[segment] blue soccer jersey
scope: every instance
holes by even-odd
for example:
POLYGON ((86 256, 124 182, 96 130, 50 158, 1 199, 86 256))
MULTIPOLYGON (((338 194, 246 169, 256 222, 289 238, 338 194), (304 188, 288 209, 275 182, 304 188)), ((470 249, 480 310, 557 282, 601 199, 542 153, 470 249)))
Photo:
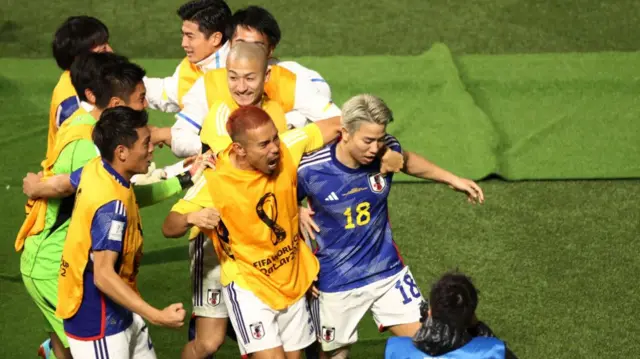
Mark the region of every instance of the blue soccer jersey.
MULTIPOLYGON (((333 144, 303 158, 298 169, 298 197, 301 202, 306 197, 315 214, 313 218, 321 230, 316 235, 315 253, 320 263, 320 271, 318 277, 318 289, 324 292, 339 292, 361 287, 396 274, 405 266, 393 238, 388 216, 387 200, 391 186, 393 174, 380 175, 379 171, 381 163, 377 160, 366 166, 354 169, 345 166, 336 159, 336 144, 333 144)), ((384 139, 386 145, 392 150, 400 152, 402 147, 393 136, 387 135, 384 139)))

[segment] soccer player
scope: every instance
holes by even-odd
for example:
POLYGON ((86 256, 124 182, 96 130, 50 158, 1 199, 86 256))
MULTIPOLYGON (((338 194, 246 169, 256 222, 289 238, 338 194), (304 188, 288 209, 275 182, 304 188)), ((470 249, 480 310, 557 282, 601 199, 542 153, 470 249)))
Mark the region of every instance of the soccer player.
POLYGON ((50 107, 46 157, 52 155, 55 139, 58 129, 79 107, 79 102, 72 84, 69 70, 74 60, 77 56, 91 52, 111 52, 112 50, 109 44, 109 33, 107 27, 98 19, 88 16, 71 16, 56 31, 52 44, 53 55, 57 64, 63 71, 55 88, 54 88, 50 107))
POLYGON ((322 121, 278 135, 278 130, 266 112, 258 107, 248 106, 235 110, 230 116, 226 128, 233 142, 217 155, 216 170, 204 171, 207 178, 200 181, 187 194, 183 203, 188 209, 170 212, 163 226, 163 232, 183 233, 194 224, 192 213, 197 213, 205 208, 214 208, 219 211, 221 220, 213 231, 207 226, 202 230, 212 239, 221 264, 222 296, 232 314, 231 318, 242 354, 251 354, 256 358, 286 358, 298 358, 301 350, 314 341, 314 331, 304 296, 316 275, 318 263, 298 233, 297 207, 295 190, 296 168, 303 153, 317 149, 338 136, 339 119, 322 121))
MULTIPOLYGON (((77 110, 76 116, 66 121, 58 133, 52 154, 46 161, 45 173, 47 177, 57 174, 69 174, 99 155, 91 135, 97 120, 105 109, 119 105, 124 105, 141 110, 146 106, 144 85, 142 81, 144 70, 120 56, 110 53, 89 53, 78 57, 71 67, 72 81, 82 101, 81 108, 89 106, 88 111, 77 110)), ((44 316, 51 341, 43 345, 41 354, 45 356, 52 350, 56 358, 70 358, 69 345, 62 326, 62 320, 54 315, 58 300, 58 271, 64 243, 74 202, 74 196, 62 199, 39 199, 25 222, 16 241, 16 250, 21 251, 21 272, 26 289, 44 316)), ((188 175, 182 175, 177 178, 157 185, 152 188, 137 187, 137 193, 142 202, 150 202, 147 198, 153 193, 161 193, 164 199, 179 192, 191 182, 188 175)))
MULTIPOLYGON (((286 131, 286 119, 281 107, 264 95, 264 82, 268 75, 266 51, 262 46, 250 43, 241 43, 233 47, 229 53, 227 66, 230 76, 228 84, 231 89, 231 96, 225 99, 215 101, 210 111, 211 117, 206 120, 200 136, 202 144, 216 152, 223 151, 232 141, 225 128, 228 116, 242 104, 259 106, 269 114, 279 132, 286 131)), ((199 358, 215 353, 223 342, 227 328, 228 312, 221 295, 220 272, 219 263, 213 247, 213 242, 197 229, 202 226, 194 222, 206 218, 206 213, 212 209, 205 209, 200 213, 189 214, 187 220, 196 226, 190 232, 190 252, 194 315, 198 318, 195 325, 195 340, 187 344, 183 351, 182 359, 199 358)), ((182 200, 171 209, 179 213, 189 213, 192 208, 187 201, 182 200)), ((165 230, 164 235, 170 238, 182 237, 189 229, 184 227, 179 231, 165 230)))
POLYGON ((172 304, 162 310, 156 309, 143 300, 137 289, 137 275, 142 255, 143 236, 138 205, 130 180, 133 175, 145 173, 152 159, 153 147, 150 138, 146 112, 120 106, 105 110, 96 124, 93 133, 93 140, 103 157, 94 159, 70 175, 57 175, 44 182, 36 183, 38 193, 46 197, 76 194, 75 206, 69 226, 59 270, 58 303, 55 314, 62 318, 72 354, 76 358, 156 358, 144 319, 155 325, 176 328, 182 327, 185 313, 181 303, 172 304))
POLYGON ((469 277, 459 273, 447 273, 433 285, 429 296, 430 308, 426 319, 416 335, 412 338, 407 336, 390 338, 387 342, 385 353, 385 359, 439 358, 443 357, 452 358, 487 359, 516 359, 515 355, 507 348, 505 343, 491 335, 487 336, 475 336, 470 333, 469 328, 474 327, 475 313, 478 303, 478 292, 469 277))
POLYGON ((229 45, 225 31, 228 21, 232 14, 228 5, 222 0, 193 0, 182 5, 176 12, 182 21, 182 47, 187 55, 177 67, 173 76, 165 78, 145 78, 145 84, 147 88, 147 99, 151 108, 165 112, 178 112, 182 107, 182 98, 198 78, 209 70, 224 67, 229 49, 229 45))
POLYGON ((404 155, 404 173, 417 177, 442 182, 468 194, 470 200, 483 202, 482 190, 472 181, 460 178, 440 168, 416 154, 402 149, 397 140, 386 133, 386 126, 392 119, 391 111, 380 98, 366 94, 353 97, 343 105, 341 140, 303 158, 298 169, 298 197, 301 202, 306 197, 314 213, 312 222, 302 221, 303 231, 310 231, 312 226, 319 230, 314 236, 315 229, 310 233, 317 243, 315 253, 320 263, 317 285, 318 295, 312 306, 323 350, 333 358, 348 358, 349 346, 357 341, 357 327, 364 314, 370 309, 380 330, 387 329, 394 335, 412 336, 419 328, 421 294, 409 269, 403 262, 394 242, 388 218, 387 200, 394 174, 381 175, 376 157, 382 145, 404 155))
MULTIPOLYGON (((331 100, 327 85, 318 75, 312 75, 308 72, 296 73, 278 65, 271 65, 269 78, 265 85, 265 94, 272 100, 280 104, 286 115, 289 128, 304 126, 308 120, 315 121, 340 116, 340 110, 331 100)), ((229 97, 230 89, 224 86, 229 75, 226 69, 211 70, 197 81, 183 99, 184 106, 171 130, 169 135, 164 134, 165 142, 171 143, 172 151, 179 157, 191 156, 199 153, 200 149, 197 137, 215 100, 229 97)), ((280 38, 280 29, 271 15, 262 8, 252 7, 234 14, 231 21, 229 35, 232 48, 238 42, 255 42, 265 46, 271 54, 280 38), (235 31, 249 28, 252 31, 235 31), (246 34, 252 34, 251 38, 246 34)))

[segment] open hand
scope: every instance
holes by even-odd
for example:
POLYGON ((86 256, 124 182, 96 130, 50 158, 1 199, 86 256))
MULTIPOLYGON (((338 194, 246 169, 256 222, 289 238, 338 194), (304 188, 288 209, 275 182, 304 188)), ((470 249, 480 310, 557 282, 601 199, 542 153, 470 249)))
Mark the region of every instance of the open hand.
POLYGON ((450 183, 449 187, 455 190, 466 193, 469 202, 474 204, 477 203, 481 204, 484 203, 484 195, 482 190, 474 181, 467 179, 456 177, 457 178, 450 183))

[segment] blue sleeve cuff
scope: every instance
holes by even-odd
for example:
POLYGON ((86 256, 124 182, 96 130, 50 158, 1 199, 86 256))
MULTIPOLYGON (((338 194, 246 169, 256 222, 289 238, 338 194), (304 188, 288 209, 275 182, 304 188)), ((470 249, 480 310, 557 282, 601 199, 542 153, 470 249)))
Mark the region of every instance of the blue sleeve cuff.
POLYGON ((79 185, 82 173, 83 167, 80 168, 70 174, 70 182, 76 191, 79 185))
POLYGON ((394 136, 387 134, 384 139, 385 143, 386 146, 392 150, 396 152, 402 153, 402 149, 400 144, 398 140, 394 136))

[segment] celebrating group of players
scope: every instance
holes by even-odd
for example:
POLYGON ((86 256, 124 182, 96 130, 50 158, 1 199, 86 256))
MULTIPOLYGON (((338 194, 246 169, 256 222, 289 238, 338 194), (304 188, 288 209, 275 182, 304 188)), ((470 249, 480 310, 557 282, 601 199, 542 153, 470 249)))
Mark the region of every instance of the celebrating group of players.
MULTIPOLYGON (((181 358, 206 358, 215 353, 226 338, 230 322, 241 354, 259 358, 299 358, 304 350, 308 356, 349 357, 349 346, 357 341, 357 325, 369 309, 379 327, 397 336, 414 336, 420 327, 422 295, 410 271, 400 256, 389 225, 387 200, 395 171, 442 182, 466 194, 470 202, 484 202, 482 190, 472 181, 455 176, 403 147, 385 130, 394 117, 382 99, 366 94, 351 97, 340 110, 331 100, 330 87, 318 73, 295 62, 279 61, 272 56, 281 36, 277 22, 268 11, 255 5, 232 13, 223 0, 193 0, 177 9, 182 22, 182 46, 187 54, 170 78, 148 78, 141 67, 112 52, 107 27, 94 17, 82 16, 68 18, 54 35, 53 54, 63 72, 52 96, 47 151, 40 174, 27 174, 23 189, 30 199, 26 207, 27 215, 16 240, 16 250, 21 251, 21 270, 26 289, 44 315, 51 338, 40 347, 40 355, 47 358, 156 358, 145 322, 173 328, 183 326, 186 312, 179 302, 158 310, 144 301, 137 289, 137 274, 142 256, 143 228, 138 209, 169 198, 189 188, 167 216, 161 229, 166 237, 183 237, 188 231, 195 333, 182 350, 181 358), (154 146, 168 146, 176 156, 187 160, 156 170, 152 162, 154 146), (146 108, 176 113, 176 122, 170 129, 148 125, 146 108)), ((488 350, 502 343, 486 342, 488 350)))

